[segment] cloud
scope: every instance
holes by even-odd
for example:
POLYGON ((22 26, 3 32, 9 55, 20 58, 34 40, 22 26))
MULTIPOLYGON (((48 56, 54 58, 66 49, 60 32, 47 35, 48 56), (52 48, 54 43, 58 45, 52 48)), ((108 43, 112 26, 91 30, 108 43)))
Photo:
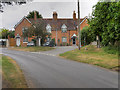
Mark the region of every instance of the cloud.
POLYGON ((0 14, 0 28, 2 28, 2 14, 0 14))
MULTIPOLYGON (((34 2, 23 5, 17 6, 19 5, 9 6, 5 7, 4 10, 5 11, 2 15, 4 16, 1 18, 0 16, 0 21, 1 19, 3 20, 2 22, 2 26, 0 22, 0 26, 10 29, 13 29, 14 25, 19 21, 20 21, 21 18, 25 16, 31 11, 35 10, 39 11, 40 14, 42 14, 43 18, 52 18, 52 15, 53 11, 57 11, 58 13, 58 17, 61 18, 72 18, 73 11, 75 10, 77 13, 77 3, 76 1, 78 0, 70 0, 68 3, 68 0, 63 0, 59 1, 59 0, 58 1, 56 0, 56 2, 54 2, 54 0, 51 1, 53 2, 48 2, 48 0, 40 0, 39 2, 36 0, 34 0, 34 2)), ((84 0, 84 2, 80 2, 81 18, 84 18, 82 17, 88 16, 88 14, 92 12, 92 7, 95 3, 96 5, 97 0, 84 0)))

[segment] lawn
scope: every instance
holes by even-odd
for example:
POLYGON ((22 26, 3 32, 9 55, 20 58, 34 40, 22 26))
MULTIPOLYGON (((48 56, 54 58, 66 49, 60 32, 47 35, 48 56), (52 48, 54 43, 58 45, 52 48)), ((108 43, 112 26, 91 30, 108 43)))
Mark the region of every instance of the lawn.
POLYGON ((39 46, 41 47, 35 46, 37 47, 19 47, 7 48, 13 50, 24 51, 35 52, 44 51, 48 51, 56 48, 51 47, 47 47, 39 46))
POLYGON ((105 51, 103 48, 97 48, 96 46, 88 45, 89 46, 82 47, 80 51, 77 49, 63 53, 64 54, 60 54, 60 56, 68 59, 84 63, 86 63, 99 66, 102 67, 113 70, 117 70, 118 72, 118 55, 116 54, 110 54, 106 52, 105 51), (85 49, 86 47, 87 49, 87 50, 85 49))
POLYGON ((21 70, 14 60, 11 58, 7 56, 1 55, 0 56, 1 56, 0 61, 0 66, 2 66, 2 87, 5 88, 27 88, 28 87, 25 79, 23 74, 21 70))

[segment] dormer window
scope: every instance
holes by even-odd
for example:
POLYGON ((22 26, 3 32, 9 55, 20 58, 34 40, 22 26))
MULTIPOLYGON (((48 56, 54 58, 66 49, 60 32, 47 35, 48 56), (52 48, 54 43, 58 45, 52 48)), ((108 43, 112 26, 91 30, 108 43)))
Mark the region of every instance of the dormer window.
POLYGON ((63 33, 67 32, 67 27, 64 23, 61 28, 63 33))
POLYGON ((51 27, 49 23, 46 27, 47 32, 50 33, 51 33, 51 27))

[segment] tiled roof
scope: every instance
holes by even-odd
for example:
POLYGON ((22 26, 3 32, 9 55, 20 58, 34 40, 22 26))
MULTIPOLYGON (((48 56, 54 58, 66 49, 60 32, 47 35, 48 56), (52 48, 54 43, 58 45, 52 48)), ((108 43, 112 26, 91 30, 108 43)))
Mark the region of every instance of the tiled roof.
MULTIPOLYGON (((66 19, 56 19, 58 20, 50 19, 42 19, 43 20, 43 23, 44 21, 47 27, 47 23, 48 25, 49 23, 52 28, 52 30, 57 30, 55 29, 60 30, 61 30, 61 27, 64 23, 67 27, 67 30, 76 30, 77 25, 78 21, 79 20, 68 19, 64 18, 66 19)), ((29 19, 30 22, 33 23, 36 21, 33 20, 35 19, 29 19)), ((80 18, 80 22, 81 22, 86 18, 82 18, 81 20, 80 18)), ((40 22, 42 20, 40 19, 36 19, 38 20, 36 22, 40 22)))

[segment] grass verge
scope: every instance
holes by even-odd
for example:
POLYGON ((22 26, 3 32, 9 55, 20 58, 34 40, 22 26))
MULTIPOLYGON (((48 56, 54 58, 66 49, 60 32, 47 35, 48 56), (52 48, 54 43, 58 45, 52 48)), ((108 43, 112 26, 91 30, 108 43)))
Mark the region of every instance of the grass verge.
POLYGON ((24 51, 35 52, 44 51, 48 51, 56 48, 51 47, 47 47, 39 46, 41 47, 35 46, 37 47, 17 47, 9 48, 7 49, 13 50, 24 51))
POLYGON ((84 63, 86 63, 90 64, 95 65, 109 69, 118 71, 118 66, 119 68, 118 63, 118 55, 116 54, 109 54, 106 52, 101 48, 97 48, 96 46, 88 45, 89 46, 82 47, 80 51, 77 49, 63 53, 64 54, 60 54, 60 56, 68 59, 84 63), (87 49, 87 50, 85 49, 86 47, 87 49))
POLYGON ((2 65, 2 87, 5 88, 27 88, 28 87, 25 79, 23 74, 21 70, 14 60, 11 58, 7 56, 1 55, 0 54, 1 58, 0 61, 2 64, 0 64, 1 65, 2 65))

